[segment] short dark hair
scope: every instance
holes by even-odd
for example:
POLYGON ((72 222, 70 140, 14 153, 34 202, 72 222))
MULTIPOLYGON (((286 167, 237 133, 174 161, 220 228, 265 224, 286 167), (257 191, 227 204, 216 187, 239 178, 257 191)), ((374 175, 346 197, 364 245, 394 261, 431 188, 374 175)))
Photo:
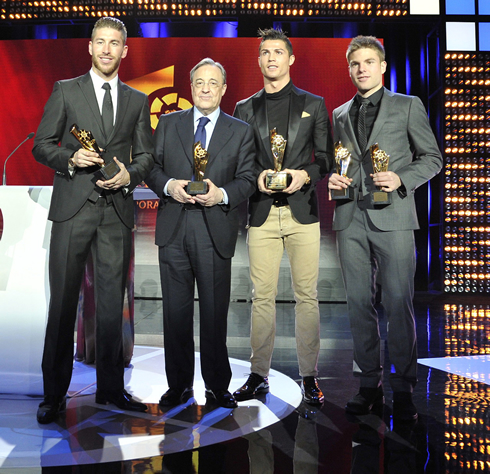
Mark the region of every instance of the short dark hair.
POLYGON ((91 38, 92 42, 94 40, 96 31, 97 29, 106 28, 111 28, 121 32, 123 38, 123 42, 125 45, 127 38, 127 30, 123 22, 117 18, 109 17, 103 17, 98 20, 95 24, 92 31, 91 38))
POLYGON ((352 39, 348 47, 346 54, 347 61, 349 62, 349 56, 354 52, 360 49, 367 48, 376 51, 381 61, 385 61, 385 51, 384 47, 381 43, 376 37, 372 36, 364 36, 360 35, 352 39))
POLYGON ((226 72, 223 66, 218 62, 217 62, 210 58, 204 58, 190 70, 190 79, 192 84, 194 76, 194 75, 197 69, 198 69, 203 66, 208 65, 217 67, 221 72, 223 77, 223 84, 226 84, 226 72))
POLYGON ((268 40, 280 40, 284 42, 289 55, 289 56, 293 55, 293 48, 291 42, 287 36, 285 32, 280 29, 269 28, 264 30, 260 29, 258 31, 258 36, 261 40, 259 47, 259 54, 263 43, 268 40))

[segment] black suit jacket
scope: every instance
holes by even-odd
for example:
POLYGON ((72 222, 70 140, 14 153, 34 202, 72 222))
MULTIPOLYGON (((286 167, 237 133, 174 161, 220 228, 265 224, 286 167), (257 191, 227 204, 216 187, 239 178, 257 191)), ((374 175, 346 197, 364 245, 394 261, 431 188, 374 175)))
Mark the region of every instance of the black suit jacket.
MULTIPOLYGON (((209 157, 204 177, 209 179, 218 187, 225 188, 229 201, 227 205, 217 205, 204 208, 204 215, 209 233, 218 252, 223 258, 231 258, 234 254, 238 231, 238 205, 249 197, 255 189, 256 176, 254 168, 255 147, 251 128, 246 124, 226 114, 221 111, 208 147, 209 157)), ((185 110, 161 116, 154 135, 155 155, 155 166, 146 180, 147 185, 160 197, 156 228, 155 241, 157 245, 164 246, 169 242, 179 221, 180 214, 184 206, 163 193, 164 186, 171 178, 188 180, 192 178, 194 164, 193 153, 194 134, 193 115, 193 108, 185 110)))
MULTIPOLYGON (((153 166, 152 143, 148 97, 144 94, 119 81, 117 115, 112 135, 106 139, 103 130, 102 121, 90 73, 77 78, 56 82, 51 95, 45 106, 44 113, 34 141, 33 154, 37 161, 55 170, 52 199, 48 218, 53 221, 61 222, 72 218, 84 204, 94 189, 97 180, 94 174, 100 167, 77 168, 72 177, 68 171, 68 159, 82 146, 70 132, 72 125, 76 123, 79 128, 91 131, 99 147, 106 150, 104 156, 109 160, 115 157, 125 165, 131 177, 129 191, 133 190, 146 176, 153 166)), ((132 228, 134 223, 134 210, 132 195, 119 189, 113 193, 114 206, 120 218, 125 225, 132 228)))
MULTIPOLYGON (((302 224, 318 222, 318 212, 315 185, 320 180, 329 172, 333 165, 333 149, 330 123, 327 110, 323 98, 304 91, 293 86, 290 107, 287 143, 283 164, 283 168, 307 170, 312 182, 287 198, 294 217, 302 224)), ((270 133, 267 115, 265 90, 263 89, 250 97, 237 103, 234 112, 234 116, 252 125, 254 132, 257 151, 256 160, 256 170, 257 174, 266 169, 274 169, 274 161, 271 150, 270 139, 270 133)), ((268 217, 274 197, 256 190, 249 202, 250 226, 261 226, 268 217)))

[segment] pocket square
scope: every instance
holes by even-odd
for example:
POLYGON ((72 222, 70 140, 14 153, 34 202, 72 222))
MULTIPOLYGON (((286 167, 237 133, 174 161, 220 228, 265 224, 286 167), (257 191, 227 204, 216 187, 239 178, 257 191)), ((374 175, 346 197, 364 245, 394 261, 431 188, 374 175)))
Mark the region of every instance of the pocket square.
POLYGON ((305 118, 310 116, 310 114, 308 112, 304 111, 303 110, 301 118, 305 118))

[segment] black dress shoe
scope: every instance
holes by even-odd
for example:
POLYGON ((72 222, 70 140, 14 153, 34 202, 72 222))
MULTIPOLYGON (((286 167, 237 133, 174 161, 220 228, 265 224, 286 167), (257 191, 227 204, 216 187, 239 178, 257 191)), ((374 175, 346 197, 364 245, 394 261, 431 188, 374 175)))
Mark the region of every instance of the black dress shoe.
POLYGON ((243 385, 233 393, 233 395, 237 401, 242 401, 252 399, 257 395, 264 394, 269 392, 269 383, 267 377, 263 377, 256 373, 252 372, 249 376, 245 384, 243 385))
POLYGON ((215 390, 205 389, 205 397, 210 400, 216 402, 220 407, 232 409, 238 407, 237 402, 233 395, 227 390, 215 390))
POLYGON ((45 396, 43 402, 41 402, 37 411, 37 421, 42 424, 47 424, 53 422, 58 416, 62 412, 66 409, 66 400, 65 396, 45 396))
POLYGON ((110 390, 112 391, 97 390, 95 399, 96 403, 101 404, 108 404, 112 403, 122 410, 144 412, 148 409, 147 405, 140 402, 135 401, 132 397, 128 396, 127 392, 123 389, 119 390, 110 390))
POLYGON ((393 392, 393 419, 403 422, 411 422, 417 420, 418 416, 417 409, 413 402, 412 395, 410 392, 393 392))
POLYGON ((347 402, 345 409, 347 414, 356 415, 367 415, 371 411, 377 411, 384 403, 384 398, 382 386, 376 388, 366 387, 361 387, 359 391, 352 399, 347 402))
POLYGON ((179 389, 169 388, 161 397, 159 402, 159 406, 164 407, 175 406, 186 403, 188 400, 194 396, 194 392, 192 386, 184 389, 179 389))
POLYGON ((318 385, 316 377, 312 376, 303 377, 301 388, 303 396, 303 401, 310 404, 319 405, 324 402, 324 396, 321 390, 318 385))

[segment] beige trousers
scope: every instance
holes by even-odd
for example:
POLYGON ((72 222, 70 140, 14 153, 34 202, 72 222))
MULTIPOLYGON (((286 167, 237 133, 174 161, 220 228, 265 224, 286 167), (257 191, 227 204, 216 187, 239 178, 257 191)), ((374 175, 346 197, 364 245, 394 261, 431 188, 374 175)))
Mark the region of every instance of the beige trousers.
POLYGON ((285 248, 289 259, 291 270, 292 286, 296 303, 295 308, 295 333, 300 377, 317 376, 317 365, 320 345, 319 322, 319 310, 317 296, 317 287, 319 267, 320 235, 320 223, 301 224, 293 217, 289 206, 277 207, 273 206, 265 223, 259 227, 250 227, 248 231, 248 246, 250 265, 250 274, 253 286, 251 333, 251 371, 265 377, 269 374, 276 330, 276 307, 275 303, 281 260, 285 248))

